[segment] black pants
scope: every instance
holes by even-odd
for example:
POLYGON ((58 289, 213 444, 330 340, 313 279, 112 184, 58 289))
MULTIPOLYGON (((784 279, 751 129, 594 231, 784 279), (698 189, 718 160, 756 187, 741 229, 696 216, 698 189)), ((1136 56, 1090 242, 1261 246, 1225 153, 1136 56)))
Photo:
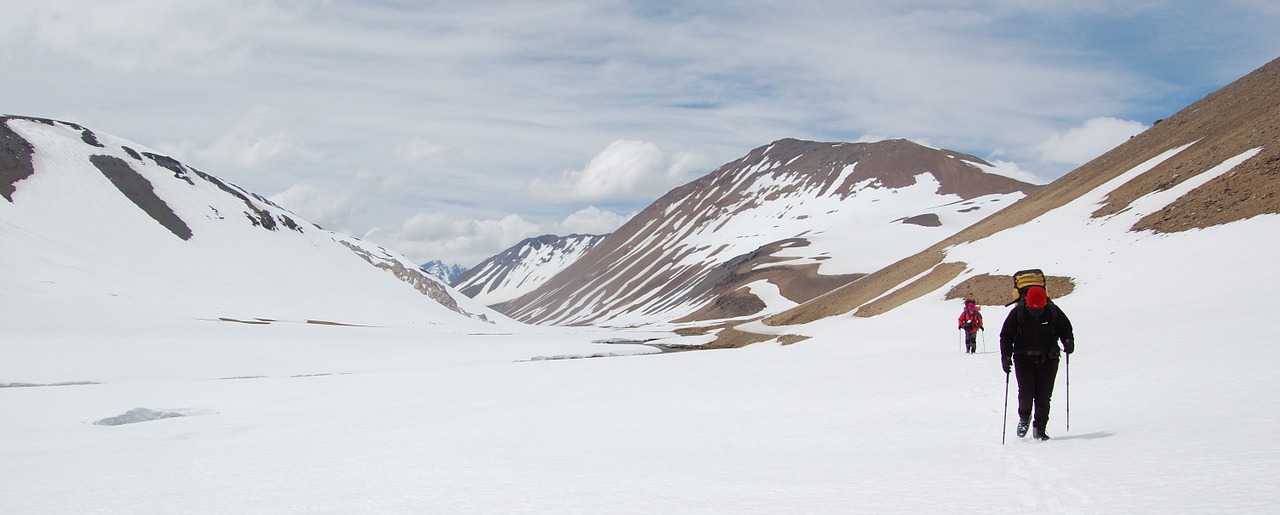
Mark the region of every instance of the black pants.
POLYGON ((966 352, 971 353, 976 353, 977 343, 977 332, 975 331, 970 332, 966 330, 965 333, 965 344, 966 352))
POLYGON ((1049 419, 1050 402, 1054 387, 1059 361, 1057 357, 1047 359, 1037 356, 1014 356, 1015 374, 1018 386, 1018 414, 1021 420, 1031 419, 1034 407, 1034 419, 1031 425, 1043 433, 1049 419))

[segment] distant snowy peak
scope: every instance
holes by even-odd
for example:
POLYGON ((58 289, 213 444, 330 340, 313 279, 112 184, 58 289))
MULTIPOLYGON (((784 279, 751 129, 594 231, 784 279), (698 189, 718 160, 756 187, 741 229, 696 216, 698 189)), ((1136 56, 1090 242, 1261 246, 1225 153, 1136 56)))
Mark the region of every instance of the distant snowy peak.
POLYGON ((468 269, 460 265, 456 264, 447 265, 440 260, 433 260, 419 266, 421 270, 439 279, 446 284, 451 284, 464 274, 468 269))
POLYGON ((441 323, 495 320, 505 318, 450 289, 399 254, 315 226, 263 197, 137 144, 72 123, 32 117, 0 116, 0 237, 7 245, 0 267, 11 280, 3 294, 73 302, 102 297, 128 299, 133 312, 143 314, 158 310, 179 310, 194 318, 246 320, 344 320, 354 323, 441 323), (94 262, 92 274, 75 263, 94 262))
POLYGON ((776 288, 784 306, 809 299, 917 251, 1003 208, 1037 187, 985 171, 992 166, 973 156, 929 148, 902 139, 872 143, 824 143, 785 139, 757 149, 703 177, 667 193, 539 289, 502 307, 503 312, 524 321, 555 324, 640 324, 678 320, 705 320, 757 314, 777 309, 754 293, 776 288))
POLYGON ((524 240, 503 252, 484 261, 458 278, 454 284, 459 291, 486 305, 498 305, 536 289, 584 255, 606 237, 601 235, 584 235, 576 234, 567 236, 545 235, 524 240))

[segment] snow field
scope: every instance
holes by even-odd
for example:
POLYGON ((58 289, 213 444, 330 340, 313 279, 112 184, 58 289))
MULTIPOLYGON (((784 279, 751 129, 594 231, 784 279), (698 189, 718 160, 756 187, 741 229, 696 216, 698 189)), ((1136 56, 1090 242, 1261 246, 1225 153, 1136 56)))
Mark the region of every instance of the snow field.
MULTIPOLYGON (((1066 369, 1061 370, 1046 442, 1022 442, 1012 434, 1015 385, 1004 415, 1005 376, 998 367, 998 328, 1007 309, 986 305, 987 331, 976 355, 963 355, 954 322, 961 305, 941 298, 950 285, 876 318, 835 317, 776 331, 813 337, 796 345, 760 344, 737 350, 656 354, 648 346, 592 343, 608 339, 647 340, 667 333, 483 324, 440 309, 410 317, 383 308, 414 305, 408 293, 385 285, 371 294, 386 304, 331 303, 376 276, 357 274, 339 287, 306 286, 306 279, 344 270, 324 252, 284 273, 303 302, 288 308, 215 286, 189 303, 171 302, 175 281, 196 273, 227 278, 242 268, 213 244, 193 263, 140 257, 136 268, 76 252, 69 242, 93 241, 97 230, 118 230, 102 246, 122 238, 151 239, 152 232, 119 234, 120 227, 153 227, 154 222, 87 225, 82 239, 55 240, 23 232, 11 204, 0 204, 0 240, 19 243, 0 253, 3 335, 0 342, 0 460, 8 474, 0 484, 0 513, 1028 513, 1262 513, 1280 504, 1280 447, 1276 442, 1280 303, 1268 288, 1280 282, 1280 215, 1266 215, 1220 227, 1168 235, 1127 232, 1136 218, 1177 197, 1174 190, 1104 220, 1087 218, 1109 189, 1102 189, 1019 228, 948 250, 948 261, 966 262, 971 272, 1009 273, 1032 266, 1077 279, 1076 292, 1057 301, 1075 324, 1078 345, 1070 366, 1071 431, 1066 431, 1066 369), (185 416, 113 426, 94 425, 141 407, 185 416), (219 316, 268 316, 278 320, 265 326, 213 321, 219 316), (317 312, 361 327, 306 324, 317 312), (537 359, 602 354, 638 354, 596 359, 537 359)), ((251 293, 267 295, 274 275, 245 271, 262 282, 251 293)), ((18 194, 42 190, 39 172, 18 194)), ((136 208, 97 206, 117 217, 136 208)))

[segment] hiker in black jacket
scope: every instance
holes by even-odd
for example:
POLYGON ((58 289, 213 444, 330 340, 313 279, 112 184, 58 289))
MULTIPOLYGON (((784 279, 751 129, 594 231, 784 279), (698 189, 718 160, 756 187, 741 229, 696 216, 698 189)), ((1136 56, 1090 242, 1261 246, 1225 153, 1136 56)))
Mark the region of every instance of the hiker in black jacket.
POLYGON ((1071 324, 1066 314, 1047 298, 1044 288, 1032 285, 1025 293, 1025 300, 1011 310, 1004 323, 1000 334, 1002 367, 1006 375, 1014 368, 1018 387, 1018 437, 1025 437, 1029 426, 1034 427, 1034 438, 1046 441, 1050 437, 1045 433, 1050 407, 1050 402, 1058 369, 1060 355, 1058 341, 1062 341, 1062 350, 1070 355, 1074 350, 1074 338, 1071 324), (1032 421, 1033 406, 1035 417, 1032 421))

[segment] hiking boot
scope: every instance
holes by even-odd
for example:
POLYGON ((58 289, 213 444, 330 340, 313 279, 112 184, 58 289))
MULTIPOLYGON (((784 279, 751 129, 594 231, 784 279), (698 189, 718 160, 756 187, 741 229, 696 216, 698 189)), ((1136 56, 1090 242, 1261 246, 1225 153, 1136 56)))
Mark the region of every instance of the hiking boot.
POLYGON ((1017 437, 1021 438, 1025 437, 1028 431, 1030 422, 1027 420, 1020 420, 1017 426, 1017 437))
POLYGON ((1044 429, 1036 428, 1033 435, 1034 438, 1043 441, 1051 439, 1047 434, 1044 429))

